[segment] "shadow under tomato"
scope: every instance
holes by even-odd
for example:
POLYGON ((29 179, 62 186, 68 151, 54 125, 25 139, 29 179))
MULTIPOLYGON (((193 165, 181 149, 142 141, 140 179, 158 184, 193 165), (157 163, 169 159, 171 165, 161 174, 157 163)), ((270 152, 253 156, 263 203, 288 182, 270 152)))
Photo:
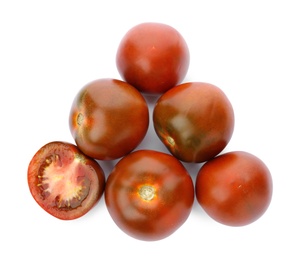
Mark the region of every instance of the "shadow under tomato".
MULTIPOLYGON (((203 165, 205 163, 192 163, 182 162, 182 163, 186 169, 189 173, 193 181, 195 188, 195 183, 197 176, 198 173, 200 169, 203 165)), ((195 196, 193 205, 191 214, 192 214, 203 217, 206 214, 202 208, 199 204, 195 196)))
POLYGON ((97 161, 100 165, 104 172, 106 180, 107 180, 108 177, 117 163, 120 159, 117 159, 113 160, 97 160, 97 161))

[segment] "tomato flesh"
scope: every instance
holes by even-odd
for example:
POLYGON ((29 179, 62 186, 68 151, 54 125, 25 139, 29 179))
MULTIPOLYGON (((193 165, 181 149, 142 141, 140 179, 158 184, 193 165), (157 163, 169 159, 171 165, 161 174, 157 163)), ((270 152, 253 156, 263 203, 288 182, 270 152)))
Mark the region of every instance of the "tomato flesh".
POLYGON ((51 142, 42 147, 34 156, 31 161, 28 168, 28 183, 32 196, 40 206, 50 214, 60 219, 74 219, 80 217, 88 212, 98 201, 102 195, 104 190, 105 179, 104 174, 100 166, 97 162, 83 154, 75 145, 63 142, 51 142))

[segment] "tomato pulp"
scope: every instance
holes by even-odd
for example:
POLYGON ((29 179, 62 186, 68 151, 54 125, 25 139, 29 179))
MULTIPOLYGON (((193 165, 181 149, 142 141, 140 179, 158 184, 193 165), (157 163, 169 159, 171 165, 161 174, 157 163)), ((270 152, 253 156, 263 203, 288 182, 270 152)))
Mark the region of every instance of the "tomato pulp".
POLYGON ((105 181, 105 177, 102 169, 98 163, 93 159, 86 156, 74 145, 66 142, 52 142, 41 147, 33 157, 28 167, 28 183, 30 191, 35 201, 48 213, 57 218, 64 220, 69 220, 78 218, 89 212, 100 199, 104 191, 105 181))

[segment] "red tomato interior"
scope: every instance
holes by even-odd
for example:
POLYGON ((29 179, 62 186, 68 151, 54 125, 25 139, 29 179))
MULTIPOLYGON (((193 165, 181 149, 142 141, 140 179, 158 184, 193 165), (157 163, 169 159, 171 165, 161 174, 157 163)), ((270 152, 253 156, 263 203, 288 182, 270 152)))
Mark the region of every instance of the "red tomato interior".
POLYGON ((104 174, 98 163, 92 159, 82 154, 75 145, 59 142, 52 142, 41 148, 35 155, 31 161, 28 170, 28 184, 33 197, 42 208, 55 217, 62 219, 72 219, 80 217, 89 211, 96 203, 100 198, 103 192, 105 179, 104 174))

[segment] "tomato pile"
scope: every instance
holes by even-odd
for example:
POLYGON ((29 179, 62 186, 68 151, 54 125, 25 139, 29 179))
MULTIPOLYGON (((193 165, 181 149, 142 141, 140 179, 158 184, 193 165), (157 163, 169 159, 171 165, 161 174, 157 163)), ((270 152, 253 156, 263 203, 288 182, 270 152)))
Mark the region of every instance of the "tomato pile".
POLYGON ((171 26, 159 23, 142 23, 130 29, 121 40, 116 55, 116 66, 123 80, 107 78, 95 80, 85 85, 76 95, 70 109, 69 126, 76 145, 61 141, 51 142, 40 148, 29 163, 27 175, 29 189, 34 199, 46 212, 59 219, 70 220, 81 217, 90 211, 104 195, 105 203, 110 215, 118 227, 130 236, 142 240, 152 241, 166 238, 177 230, 189 217, 195 198, 199 204, 210 217, 222 224, 232 226, 243 226, 254 222, 264 214, 270 204, 272 195, 272 178, 269 170, 262 160, 246 151, 235 151, 221 153, 230 141, 234 128, 234 110, 225 93, 218 87, 212 84, 203 82, 188 82, 182 83, 188 70, 190 57, 188 46, 181 34, 171 26), (152 118, 155 132, 170 153, 152 150, 136 150, 146 134, 149 126, 149 109, 143 94, 159 95, 153 110, 152 118), (194 182, 182 162, 193 163, 203 163, 194 182), (117 163, 106 179, 99 161, 119 159, 117 163))

